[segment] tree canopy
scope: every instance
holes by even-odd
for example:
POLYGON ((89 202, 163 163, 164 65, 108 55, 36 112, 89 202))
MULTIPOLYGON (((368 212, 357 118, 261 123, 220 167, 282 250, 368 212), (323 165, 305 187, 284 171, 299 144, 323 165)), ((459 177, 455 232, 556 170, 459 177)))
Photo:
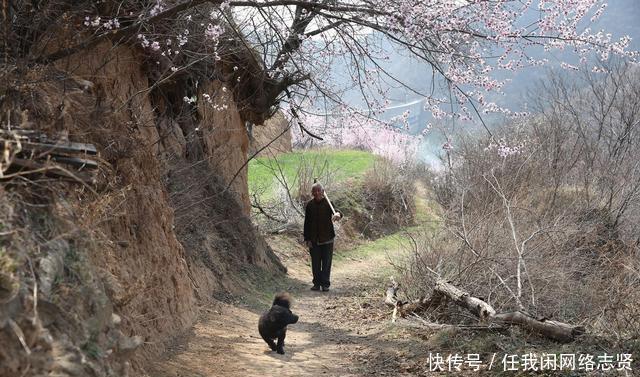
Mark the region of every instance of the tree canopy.
MULTIPOLYGON (((322 105, 331 107, 341 104, 341 90, 354 87, 361 91, 371 114, 387 105, 385 81, 401 85, 422 97, 434 117, 454 116, 468 118, 488 112, 510 112, 485 99, 488 93, 500 91, 505 83, 494 75, 499 70, 516 70, 547 64, 549 60, 530 57, 527 49, 570 50, 579 58, 581 64, 593 64, 590 57, 606 60, 615 55, 636 61, 637 52, 628 50, 630 38, 626 36, 616 40, 603 31, 593 31, 587 26, 605 11, 607 4, 600 0, 364 0, 345 1, 325 0, 206 1, 202 0, 170 1, 8 1, 3 2, 3 61, 6 72, 50 63, 108 40, 115 44, 128 44, 141 48, 156 65, 153 86, 185 75, 219 79, 226 82, 246 111, 260 116, 244 118, 257 124, 285 101, 295 115, 322 105), (402 82, 384 67, 390 45, 423 63, 425 81, 432 83, 430 92, 420 91, 415 83, 402 82)), ((574 68, 571 64, 562 61, 563 68, 574 68)), ((193 97, 185 92, 186 102, 193 97)))

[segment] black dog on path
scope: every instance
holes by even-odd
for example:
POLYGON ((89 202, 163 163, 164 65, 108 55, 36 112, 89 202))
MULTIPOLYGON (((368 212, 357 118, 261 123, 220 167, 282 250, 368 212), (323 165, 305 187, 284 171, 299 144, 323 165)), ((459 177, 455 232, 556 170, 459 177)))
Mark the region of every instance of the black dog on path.
POLYGON ((278 354, 284 354, 284 340, 286 335, 287 325, 296 323, 298 320, 298 316, 292 313, 290 309, 291 300, 288 293, 280 293, 275 296, 272 307, 260 317, 258 327, 260 335, 273 351, 277 351, 278 354), (273 342, 277 337, 277 345, 273 342))

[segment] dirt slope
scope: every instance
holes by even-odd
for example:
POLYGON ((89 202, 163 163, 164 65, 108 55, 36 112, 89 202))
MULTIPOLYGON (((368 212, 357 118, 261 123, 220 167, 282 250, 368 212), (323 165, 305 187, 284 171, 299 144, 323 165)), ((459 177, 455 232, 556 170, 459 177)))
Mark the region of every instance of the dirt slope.
POLYGON ((279 355, 269 350, 257 333, 257 322, 261 309, 241 302, 251 301, 242 297, 235 303, 223 303, 208 308, 186 342, 175 347, 166 360, 156 365, 156 369, 151 375, 155 377, 182 376, 336 376, 415 375, 419 366, 404 361, 404 355, 417 350, 420 346, 403 335, 401 330, 389 324, 390 312, 382 303, 381 297, 385 282, 390 272, 389 257, 394 258, 399 251, 390 250, 386 253, 360 255, 353 253, 334 259, 332 275, 332 290, 326 293, 310 291, 308 283, 311 279, 310 270, 302 258, 285 258, 289 272, 289 279, 275 285, 279 288, 288 288, 295 298, 293 311, 300 315, 300 322, 289 327, 285 344, 285 355, 279 355))

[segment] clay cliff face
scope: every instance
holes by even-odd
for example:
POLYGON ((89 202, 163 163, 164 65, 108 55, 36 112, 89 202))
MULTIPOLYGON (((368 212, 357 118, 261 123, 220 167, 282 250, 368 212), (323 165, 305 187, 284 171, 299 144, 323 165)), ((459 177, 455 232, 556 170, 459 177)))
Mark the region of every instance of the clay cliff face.
MULTIPOLYGON (((250 264, 267 269, 281 269, 280 263, 254 229, 246 215, 249 209, 246 168, 241 169, 247 159, 248 139, 246 130, 230 93, 216 97, 226 107, 216 109, 201 96, 196 103, 177 103, 166 96, 154 95, 155 88, 150 88, 143 58, 132 47, 103 44, 60 62, 49 71, 32 72, 33 84, 16 86, 19 94, 10 105, 14 122, 55 135, 63 134, 75 141, 95 144, 102 160, 95 191, 68 183, 34 189, 44 199, 40 212, 53 223, 46 236, 74 245, 79 268, 85 272, 94 292, 71 302, 68 297, 78 292, 61 290, 69 274, 70 247, 39 248, 39 252, 24 252, 24 244, 48 243, 28 233, 3 245, 8 259, 19 266, 28 259, 35 262, 37 276, 53 254, 60 255, 60 267, 47 272, 54 287, 40 298, 70 316, 57 320, 82 329, 72 336, 51 328, 53 340, 67 336, 66 346, 78 355, 83 345, 90 344, 106 356, 90 374, 79 360, 79 375, 127 374, 127 360, 131 360, 135 371, 143 370, 145 364, 165 350, 165 345, 192 325, 197 315, 197 307, 219 292, 233 288, 235 271, 242 265, 250 264), (194 106, 188 117, 173 116, 162 108, 194 106), (142 346, 135 353, 127 354, 142 342, 142 346), (51 75, 58 75, 64 79, 50 80, 51 75)), ((0 319, 7 315, 27 329, 30 316, 29 288, 33 283, 26 272, 9 274, 21 287, 9 302, 15 309, 10 313, 0 313, 0 319)), ((4 205, 26 216, 6 215, 2 220, 3 227, 16 228, 28 225, 30 210, 14 198, 29 196, 10 188, 1 193, 4 205)), ((0 376, 22 371, 21 367, 30 362, 27 356, 19 357, 20 345, 16 343, 13 351, 0 352, 0 376), (3 358, 15 358, 9 365, 3 358)), ((201 94, 221 91, 223 83, 211 81, 200 86, 201 94)), ((46 356, 54 351, 41 346, 40 372, 52 368, 46 356)), ((44 321, 31 332, 48 331, 44 321)), ((31 373, 38 374, 38 366, 31 373)))
POLYGON ((200 119, 199 123, 202 136, 203 151, 209 164, 216 168, 224 182, 231 182, 230 188, 243 207, 243 213, 250 214, 250 205, 248 189, 248 169, 243 166, 247 159, 247 153, 249 145, 249 141, 245 125, 241 119, 232 97, 227 91, 222 91, 223 84, 218 82, 210 82, 202 87, 199 98, 197 107, 200 119), (204 97, 204 93, 218 93, 217 101, 224 109, 216 110, 204 97))

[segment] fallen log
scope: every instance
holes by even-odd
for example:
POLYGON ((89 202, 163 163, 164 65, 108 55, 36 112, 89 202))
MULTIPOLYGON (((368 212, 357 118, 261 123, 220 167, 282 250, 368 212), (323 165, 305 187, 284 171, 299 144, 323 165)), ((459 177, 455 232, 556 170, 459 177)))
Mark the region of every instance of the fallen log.
POLYGON ((470 296, 470 295, 449 283, 443 280, 438 280, 435 287, 435 291, 440 293, 454 302, 470 311, 478 317, 479 317, 481 321, 485 321, 489 317, 494 316, 496 313, 492 307, 481 299, 470 296))
POLYGON ((413 320, 406 318, 398 318, 395 323, 401 326, 420 329, 437 331, 442 330, 478 331, 502 332, 507 330, 507 327, 492 324, 488 325, 456 325, 435 323, 424 321, 413 320))
POLYGON ((439 280, 436 284, 435 291, 440 293, 460 306, 468 310, 478 317, 483 322, 493 323, 503 325, 515 325, 537 333, 548 338, 561 342, 571 342, 578 336, 584 334, 585 330, 583 326, 575 326, 561 322, 549 320, 545 318, 537 319, 526 313, 519 311, 504 313, 497 313, 493 307, 480 298, 474 297, 449 283, 443 280, 439 280))
POLYGON ((537 319, 524 312, 518 311, 514 312, 496 314, 492 319, 492 323, 499 323, 507 325, 516 325, 533 331, 541 335, 559 342, 572 342, 577 337, 585 333, 585 328, 581 326, 573 326, 569 324, 557 321, 548 320, 545 318, 537 319))

